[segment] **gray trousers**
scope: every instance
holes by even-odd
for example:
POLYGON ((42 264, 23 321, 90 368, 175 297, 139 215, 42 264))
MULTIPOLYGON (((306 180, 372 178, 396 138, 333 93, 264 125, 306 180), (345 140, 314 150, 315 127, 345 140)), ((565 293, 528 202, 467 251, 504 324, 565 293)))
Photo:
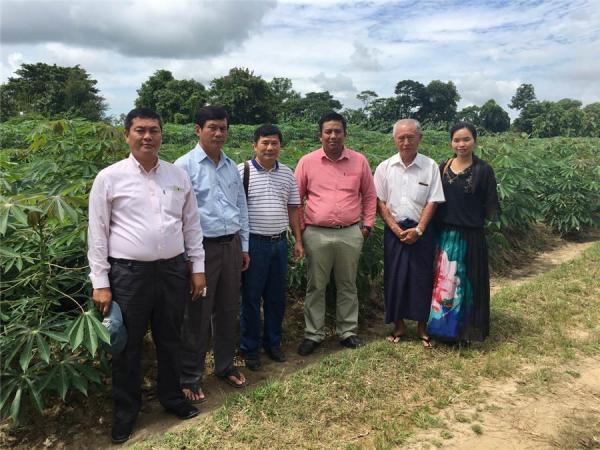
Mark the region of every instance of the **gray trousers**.
POLYGON ((325 317, 326 309, 325 292, 333 270, 337 290, 336 309, 336 334, 343 340, 357 333, 358 323, 358 304, 356 280, 359 259, 364 240, 358 224, 347 228, 337 229, 309 226, 304 230, 302 238, 307 258, 307 289, 304 308, 305 322, 305 338, 318 342, 322 341, 325 337, 325 317))
POLYGON ((205 239, 203 244, 205 251, 205 269, 207 296, 194 301, 188 300, 186 306, 182 329, 182 340, 181 359, 182 365, 181 384, 200 382, 205 368, 205 357, 209 347, 209 341, 212 335, 216 376, 224 375, 234 364, 235 343, 240 306, 241 270, 242 265, 241 242, 238 233, 230 241, 218 242, 205 239))

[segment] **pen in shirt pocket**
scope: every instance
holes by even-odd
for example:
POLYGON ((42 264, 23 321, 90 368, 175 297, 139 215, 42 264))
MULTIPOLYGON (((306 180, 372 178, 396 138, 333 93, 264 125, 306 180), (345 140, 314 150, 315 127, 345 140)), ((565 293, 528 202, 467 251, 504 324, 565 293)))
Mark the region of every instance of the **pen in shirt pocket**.
POLYGON ((419 180, 418 184, 424 186, 428 186, 428 184, 420 181, 419 180))

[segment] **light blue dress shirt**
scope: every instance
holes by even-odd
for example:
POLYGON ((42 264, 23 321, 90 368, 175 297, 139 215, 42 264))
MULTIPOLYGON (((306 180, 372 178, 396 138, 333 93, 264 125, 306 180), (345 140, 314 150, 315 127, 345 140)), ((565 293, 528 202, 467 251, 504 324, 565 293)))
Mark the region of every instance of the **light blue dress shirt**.
POLYGON ((242 251, 248 252, 249 244, 249 231, 248 214, 244 188, 235 163, 221 151, 221 156, 217 167, 198 143, 195 148, 175 161, 175 165, 185 170, 189 175, 196 197, 199 209, 202 230, 205 237, 216 237, 240 232, 242 251))

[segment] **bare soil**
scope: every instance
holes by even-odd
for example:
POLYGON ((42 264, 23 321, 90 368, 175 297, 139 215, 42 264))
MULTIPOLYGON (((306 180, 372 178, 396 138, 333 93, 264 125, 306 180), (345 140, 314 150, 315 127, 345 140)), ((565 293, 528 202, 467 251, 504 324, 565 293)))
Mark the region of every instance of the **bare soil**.
MULTIPOLYGON (((547 448, 561 443, 559 434, 560 426, 567 427, 563 435, 568 435, 568 427, 587 426, 588 422, 595 419, 596 430, 600 430, 600 359, 586 359, 577 363, 576 371, 580 376, 543 395, 522 394, 518 392, 518 378, 497 385, 491 384, 483 386, 493 400, 492 411, 471 411, 472 406, 457 404, 444 413, 450 415, 467 414, 478 418, 472 423, 452 421, 453 426, 449 428, 452 437, 432 439, 432 431, 417 436, 412 448, 423 448, 442 445, 446 448, 467 448, 475 446, 480 449, 547 448), (483 432, 480 436, 472 430, 476 424, 482 424, 483 432)), ((8 421, 0 425, 0 448, 21 448, 91 449, 112 447, 110 440, 111 414, 110 387, 106 386, 105 392, 94 393, 90 398, 72 397, 68 402, 48 409, 43 417, 33 417, 27 427, 11 428, 8 421)), ((148 358, 143 364, 148 370, 144 382, 144 405, 137 422, 133 437, 125 446, 126 448, 152 437, 190 426, 190 422, 181 422, 165 413, 153 394, 154 367, 151 353, 147 353, 148 358)), ((536 275, 578 256, 591 242, 578 243, 557 241, 555 248, 542 253, 511 271, 508 276, 497 277, 492 280, 492 291, 510 284, 521 283, 536 275)), ((274 363, 262 354, 263 367, 255 373, 242 367, 251 388, 270 378, 281 378, 318 361, 325 355, 343 349, 333 337, 326 341, 312 356, 300 357, 296 352, 297 342, 289 342, 283 347, 288 359, 285 363, 274 363)), ((210 374, 205 377, 203 388, 208 400, 201 406, 202 414, 191 422, 202 422, 204 414, 218 408, 227 396, 238 391, 210 374)), ((371 320, 361 328, 361 335, 368 340, 379 338, 388 332, 379 320, 371 320)), ((588 448, 600 448, 597 434, 589 436, 588 448)), ((301 314, 292 308, 288 316, 300 320, 301 314)), ((244 363, 239 359, 238 366, 244 363)))

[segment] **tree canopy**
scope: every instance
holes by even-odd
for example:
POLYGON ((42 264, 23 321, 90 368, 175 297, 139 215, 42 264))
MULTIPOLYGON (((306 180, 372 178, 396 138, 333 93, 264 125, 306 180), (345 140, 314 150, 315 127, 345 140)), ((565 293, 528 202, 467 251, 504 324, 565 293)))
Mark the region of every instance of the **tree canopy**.
POLYGON ((102 119, 106 105, 96 86, 97 81, 91 78, 87 72, 78 65, 71 67, 65 67, 40 63, 34 64, 23 64, 16 72, 17 77, 10 77, 7 82, 0 86, 0 122, 21 114, 39 114, 46 117, 51 117, 62 115, 98 120, 102 119))

